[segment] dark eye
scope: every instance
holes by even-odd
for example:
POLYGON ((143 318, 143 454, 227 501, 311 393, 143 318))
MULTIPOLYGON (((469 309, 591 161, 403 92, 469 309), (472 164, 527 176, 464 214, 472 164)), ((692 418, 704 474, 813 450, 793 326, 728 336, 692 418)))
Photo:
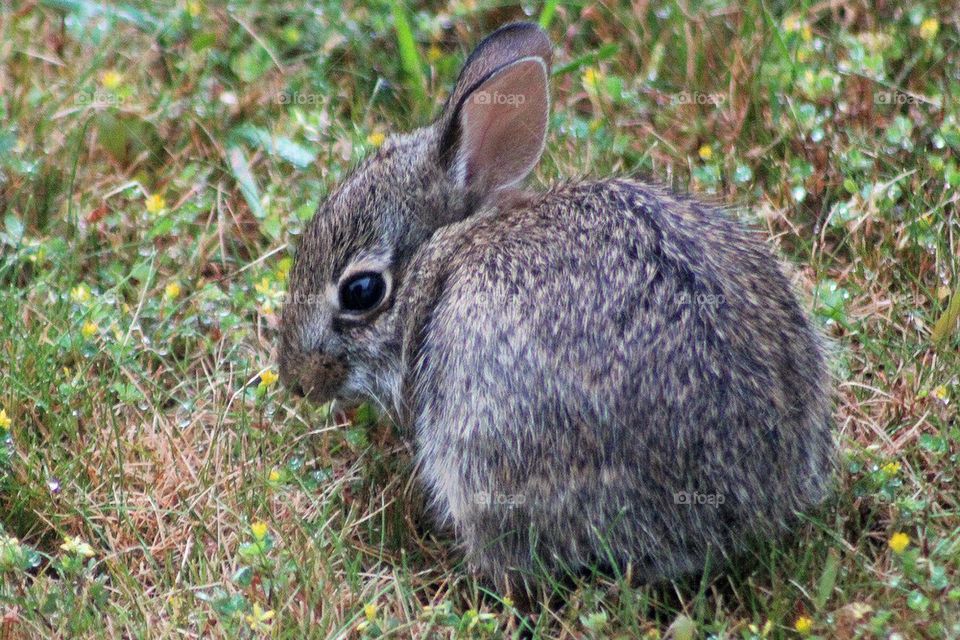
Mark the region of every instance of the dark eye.
POLYGON ((371 310, 381 302, 385 294, 387 286, 383 276, 379 273, 365 272, 356 275, 342 283, 339 290, 340 306, 344 311, 363 312, 371 310))

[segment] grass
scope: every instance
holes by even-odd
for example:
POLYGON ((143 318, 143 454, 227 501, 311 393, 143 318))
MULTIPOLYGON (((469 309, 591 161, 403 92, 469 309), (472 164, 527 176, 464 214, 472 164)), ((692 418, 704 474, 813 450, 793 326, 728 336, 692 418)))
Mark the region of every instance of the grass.
POLYGON ((85 0, 43 0, 0 8, 0 507, 0 637, 513 637, 521 631, 542 638, 778 638, 960 638, 960 516, 956 483, 960 444, 957 316, 960 312, 958 12, 947 3, 766 2, 556 3, 523 5, 547 27, 556 44, 551 138, 534 182, 542 184, 566 176, 638 172, 733 207, 783 254, 812 314, 835 342, 836 432, 842 456, 835 497, 787 539, 763 545, 752 561, 700 582, 654 588, 603 577, 579 581, 565 596, 524 621, 466 571, 451 541, 430 532, 410 470, 410 452, 388 424, 365 409, 347 417, 288 398, 272 377, 277 310, 296 238, 326 192, 388 131, 421 125, 436 111, 470 46, 499 24, 525 16, 518 7, 482 0, 405 5, 395 2, 170 2, 103 5, 85 0))

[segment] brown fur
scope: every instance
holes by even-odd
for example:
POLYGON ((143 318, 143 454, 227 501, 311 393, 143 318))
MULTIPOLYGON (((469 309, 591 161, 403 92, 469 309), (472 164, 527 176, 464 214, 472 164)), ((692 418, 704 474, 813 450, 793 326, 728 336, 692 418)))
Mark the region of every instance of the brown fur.
MULTIPOLYGON (((517 59, 533 57, 549 65, 547 38, 532 25, 512 25, 490 36, 472 56, 437 124, 390 140, 328 199, 305 234, 293 270, 282 323, 280 365, 283 382, 314 400, 372 398, 390 411, 416 440, 418 471, 441 520, 452 524, 472 564, 504 588, 518 587, 541 570, 577 569, 598 564, 630 565, 643 580, 669 579, 701 569, 710 549, 724 556, 738 551, 745 536, 777 532, 826 495, 833 459, 825 349, 765 245, 717 209, 631 179, 569 182, 540 193, 472 184, 457 170, 459 105, 488 77, 517 59), (337 281, 359 265, 387 273, 392 284, 383 303, 362 320, 342 320, 336 306, 337 281)), ((497 159, 523 165, 522 155, 497 159)))

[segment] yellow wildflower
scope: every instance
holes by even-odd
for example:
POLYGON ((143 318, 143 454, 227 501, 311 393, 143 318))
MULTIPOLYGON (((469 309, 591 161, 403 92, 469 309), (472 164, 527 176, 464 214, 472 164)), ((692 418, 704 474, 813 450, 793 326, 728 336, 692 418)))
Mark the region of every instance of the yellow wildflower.
POLYGON ((70 293, 71 299, 75 302, 82 304, 87 302, 91 299, 90 290, 85 285, 81 284, 73 288, 70 293))
POLYGON ((938 19, 930 17, 921 22, 919 29, 920 36, 925 40, 932 41, 938 33, 940 25, 938 19))
POLYGON ((178 283, 174 281, 166 285, 164 292, 166 298, 170 300, 174 300, 180 296, 182 292, 181 287, 178 283))
POLYGON ((245 619, 248 625, 254 632, 261 633, 267 633, 270 629, 270 622, 275 616, 274 610, 263 610, 258 603, 254 603, 252 612, 246 615, 245 619))
POLYGON ((801 29, 802 25, 802 22, 799 15, 795 13, 785 16, 782 22, 782 26, 783 30, 789 33, 795 32, 801 29))
POLYGON ((269 482, 274 483, 280 482, 282 475, 278 469, 274 468, 269 472, 268 479, 269 482))
POLYGON ((289 25, 283 30, 282 35, 283 39, 290 45, 297 45, 302 39, 302 34, 295 26, 289 25))
POLYGON ((145 205, 147 212, 154 215, 161 213, 166 208, 167 204, 163 196, 159 194, 153 194, 146 198, 145 205))
POLYGON ((378 609, 377 605, 373 603, 369 603, 364 606, 364 614, 365 618, 369 621, 373 621, 376 617, 378 609))
POLYGON ((708 145, 703 145, 698 149, 698 154, 701 159, 705 161, 712 159, 713 153, 712 148, 708 145))
POLYGON ((292 267, 293 260, 288 255, 279 261, 275 270, 276 278, 281 281, 285 281, 288 279, 289 273, 292 267))
POLYGON ((882 473, 888 477, 894 477, 900 472, 901 468, 901 464, 898 462, 889 462, 884 464, 881 469, 882 473))
POLYGON ((103 73, 101 77, 101 83, 104 88, 111 91, 115 90, 120 86, 123 80, 123 76, 115 70, 111 69, 103 73))
POLYGON ((265 276, 254 284, 255 291, 259 293, 264 295, 268 294, 271 290, 272 286, 270 279, 266 276, 265 276))
POLYGON ((91 546, 80 538, 78 537, 64 536, 64 543, 60 547, 61 550, 67 553, 89 558, 94 556, 95 552, 91 546))
POLYGON ((190 16, 194 18, 199 17, 201 14, 203 9, 202 5, 199 1, 195 0, 191 0, 187 2, 187 11, 190 16))
POLYGON ((502 601, 503 605, 509 608, 513 608, 515 604, 513 600, 508 596, 503 596, 502 601))
POLYGON ((9 417, 4 409, 0 409, 0 431, 5 431, 9 430, 11 425, 12 425, 12 421, 9 417))
POLYGON ((266 537, 268 530, 268 525, 261 521, 257 521, 252 524, 250 528, 253 535, 256 540, 262 540, 266 537))
POLYGON ((587 68, 582 75, 582 84, 587 91, 596 91, 599 85, 601 79, 601 75, 599 71, 593 68, 587 68))
POLYGON ((367 137, 367 143, 374 147, 379 147, 385 142, 386 136, 381 132, 372 132, 367 137))
POLYGON ((932 390, 931 394, 938 400, 945 402, 948 398, 948 393, 947 389, 945 385, 940 385, 932 390))
POLYGON ((797 618, 794 624, 794 629, 799 633, 803 635, 807 635, 811 632, 813 625, 813 621, 810 617, 806 616, 802 616, 797 618))
POLYGON ((264 388, 268 388, 272 386, 276 383, 279 378, 278 374, 273 371, 269 369, 260 374, 260 381, 259 386, 264 388))
POLYGON ((427 54, 427 58, 429 62, 434 63, 438 61, 443 55, 442 51, 438 45, 434 44, 429 47, 427 54))
POLYGON ((808 25, 804 25, 801 30, 801 35, 802 39, 806 42, 810 42, 813 37, 812 28, 808 25))
POLYGON ((97 332, 99 328, 98 325, 90 321, 86 321, 83 325, 81 329, 81 333, 84 339, 88 340, 94 336, 97 332))
POLYGON ((910 544, 910 538, 908 534, 901 532, 897 532, 889 539, 888 544, 889 548, 896 554, 902 554, 910 544))

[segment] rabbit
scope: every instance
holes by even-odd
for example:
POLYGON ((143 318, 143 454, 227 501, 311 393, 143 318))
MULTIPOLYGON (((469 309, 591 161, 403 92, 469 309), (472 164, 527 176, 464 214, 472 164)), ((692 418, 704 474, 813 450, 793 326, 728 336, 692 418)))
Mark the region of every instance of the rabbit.
POLYGON ((544 150, 549 112, 550 40, 537 25, 514 22, 490 34, 469 56, 436 122, 406 135, 392 135, 330 194, 300 238, 280 323, 278 357, 281 380, 289 389, 315 403, 372 401, 384 407, 414 443, 416 473, 438 525, 450 527, 472 570, 504 592, 528 590, 554 577, 611 565, 647 583, 701 574, 713 558, 736 558, 749 538, 779 534, 829 495, 834 464, 827 348, 765 243, 720 209, 628 177, 566 181, 539 192, 522 187, 544 150))

